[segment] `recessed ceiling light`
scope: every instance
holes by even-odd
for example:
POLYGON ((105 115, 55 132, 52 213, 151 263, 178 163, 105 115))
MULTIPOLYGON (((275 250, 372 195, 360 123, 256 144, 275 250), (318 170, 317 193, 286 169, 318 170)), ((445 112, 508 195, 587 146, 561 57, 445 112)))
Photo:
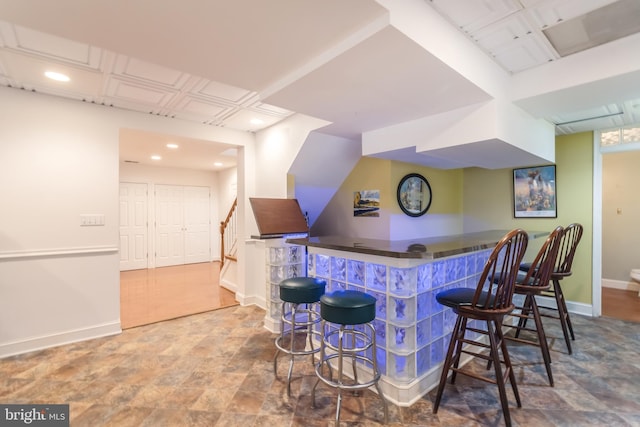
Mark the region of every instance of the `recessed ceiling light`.
POLYGON ((219 162, 215 162, 214 165, 214 166, 218 167, 223 166, 223 163, 219 162))
POLYGON ((264 124, 264 121, 260 119, 254 118, 255 119, 251 119, 250 122, 251 124, 258 125, 264 124))
POLYGON ((170 144, 166 144, 166 147, 172 149, 177 149, 179 146, 178 145, 173 143, 168 143, 170 144))
POLYGON ((157 155, 152 155, 151 158, 153 160, 161 160, 162 158, 161 156, 157 155))
POLYGON ((70 77, 64 74, 56 72, 50 71, 45 71, 45 76, 53 80, 64 82, 66 82, 70 81, 70 77))

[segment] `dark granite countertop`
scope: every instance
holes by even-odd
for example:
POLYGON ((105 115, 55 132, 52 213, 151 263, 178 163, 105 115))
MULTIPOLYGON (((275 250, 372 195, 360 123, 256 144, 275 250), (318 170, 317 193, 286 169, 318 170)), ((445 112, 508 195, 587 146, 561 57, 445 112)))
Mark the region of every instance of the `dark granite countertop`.
MULTIPOLYGON (((456 235, 397 241, 335 236, 324 236, 305 238, 298 238, 286 239, 287 243, 327 249, 397 258, 434 259, 487 249, 493 248, 497 243, 509 230, 492 230, 486 231, 456 235)), ((530 239, 546 236, 550 232, 542 231, 528 231, 530 239)))

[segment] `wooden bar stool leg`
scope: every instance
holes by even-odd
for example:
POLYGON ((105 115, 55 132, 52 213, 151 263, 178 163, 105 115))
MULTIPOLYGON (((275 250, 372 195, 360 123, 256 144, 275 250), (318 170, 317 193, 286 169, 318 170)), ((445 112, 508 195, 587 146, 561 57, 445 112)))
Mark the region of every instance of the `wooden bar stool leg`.
POLYGON ((542 354, 550 385, 550 386, 554 386, 554 382, 551 367, 551 360, 550 353, 539 309, 534 296, 531 296, 531 306, 532 312, 536 326, 536 330, 538 338, 538 341, 542 351, 542 354))
POLYGON ((558 314, 569 355, 572 354, 572 347, 570 341, 575 339, 575 337, 567 309, 566 304, 562 290, 558 280, 553 279, 554 287, 554 296, 555 296, 558 314), (571 340, 569 338, 569 334, 571 336, 571 340))

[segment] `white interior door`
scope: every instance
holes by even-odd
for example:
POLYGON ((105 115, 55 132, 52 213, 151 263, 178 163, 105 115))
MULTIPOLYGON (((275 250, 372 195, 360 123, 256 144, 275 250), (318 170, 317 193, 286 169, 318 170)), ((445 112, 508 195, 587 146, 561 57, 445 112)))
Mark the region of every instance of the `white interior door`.
POLYGON ((155 194, 156 202, 156 266, 158 267, 210 261, 210 189, 206 187, 174 186, 168 185, 157 185, 155 194))
POLYGON ((156 257, 155 261, 156 267, 184 264, 184 219, 183 196, 183 186, 157 185, 155 193, 156 205, 156 257))
POLYGON ((143 183, 130 183, 122 182, 120 186, 119 196, 120 200, 119 226, 120 234, 120 271, 138 269, 144 269, 148 267, 148 197, 147 184, 143 183))
POLYGON ((185 263, 209 262, 210 258, 210 189, 207 187, 184 187, 184 213, 185 235, 185 263))

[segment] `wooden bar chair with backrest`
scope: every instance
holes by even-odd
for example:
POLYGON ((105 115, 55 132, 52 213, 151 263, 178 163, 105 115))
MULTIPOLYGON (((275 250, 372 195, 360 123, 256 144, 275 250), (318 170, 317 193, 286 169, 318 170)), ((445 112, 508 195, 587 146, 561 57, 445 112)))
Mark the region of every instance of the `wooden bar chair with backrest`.
MULTIPOLYGON (((541 316, 560 320, 561 325, 565 341, 569 354, 572 354, 571 340, 575 340, 575 335, 560 282, 564 278, 571 276, 572 272, 572 266, 577 247, 582 237, 583 231, 583 226, 578 223, 572 223, 565 228, 563 234, 559 247, 556 264, 550 278, 552 286, 548 291, 540 293, 543 296, 553 297, 556 303, 556 307, 547 306, 538 304, 541 310, 541 316)), ((520 270, 525 271, 529 270, 531 266, 529 263, 525 263, 520 266, 520 270)))
POLYGON ((515 294, 524 295, 524 300, 521 306, 516 305, 516 309, 511 315, 518 319, 517 325, 512 326, 516 329, 515 336, 506 335, 505 339, 540 346, 550 386, 554 385, 551 367, 551 360, 549 348, 543 326, 540 312, 535 297, 551 288, 550 278, 555 266, 559 247, 564 231, 563 227, 558 226, 547 238, 538 252, 533 262, 529 264, 530 268, 525 272, 519 272, 516 278, 515 294), (523 338, 519 335, 522 330, 532 332, 537 335, 537 339, 523 338), (527 319, 533 319, 536 329, 526 328, 527 319))
POLYGON ((499 392, 503 415, 507 426, 511 426, 511 420, 505 386, 505 379, 509 379, 518 407, 522 406, 502 329, 504 317, 514 310, 513 299, 516 277, 528 243, 528 234, 523 230, 517 229, 509 232, 499 241, 491 253, 485 265, 478 282, 476 288, 454 288, 438 293, 436 298, 439 303, 453 309, 457 317, 445 359, 433 407, 433 414, 437 413, 441 400, 449 371, 451 371, 451 383, 454 384, 458 373, 497 385, 499 392), (492 362, 495 369, 495 378, 480 375, 460 367, 462 354, 492 362), (483 335, 488 337, 488 343, 475 339, 483 335), (482 328, 482 323, 486 324, 486 329, 482 328))

